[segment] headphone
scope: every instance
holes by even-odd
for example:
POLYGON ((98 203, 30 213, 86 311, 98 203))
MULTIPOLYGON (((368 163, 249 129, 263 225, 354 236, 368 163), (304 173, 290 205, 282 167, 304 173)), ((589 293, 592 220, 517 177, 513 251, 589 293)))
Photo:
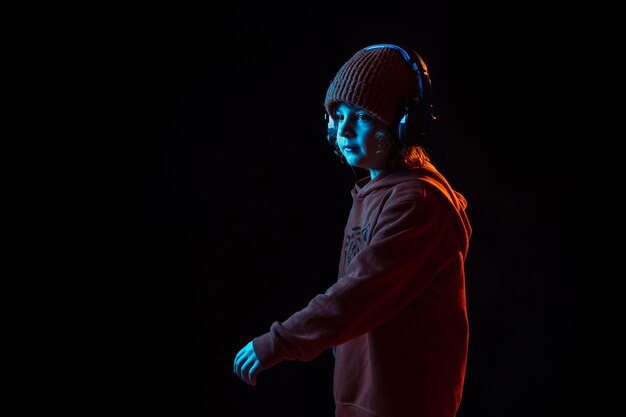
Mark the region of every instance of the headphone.
MULTIPOLYGON (((409 98, 403 105, 403 115, 397 127, 397 136, 402 146, 419 143, 419 138, 429 132, 432 128, 432 124, 436 119, 434 112, 432 101, 432 87, 431 82, 426 65, 421 57, 413 50, 409 48, 405 48, 395 44, 376 44, 363 48, 367 50, 389 47, 399 52, 415 74, 419 89, 417 96, 409 98)), ((327 139, 331 145, 336 146, 336 138, 337 130, 334 125, 334 120, 325 111, 325 118, 327 122, 327 139)))

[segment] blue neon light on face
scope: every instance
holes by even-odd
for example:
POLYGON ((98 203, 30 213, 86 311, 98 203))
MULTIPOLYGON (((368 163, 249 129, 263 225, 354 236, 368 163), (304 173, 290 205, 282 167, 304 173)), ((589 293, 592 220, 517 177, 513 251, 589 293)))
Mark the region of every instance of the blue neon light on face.
POLYGON ((369 170, 373 179, 384 167, 389 155, 390 147, 380 141, 388 140, 380 137, 380 132, 385 130, 384 124, 365 110, 347 103, 343 102, 337 105, 333 116, 334 124, 337 134, 337 145, 349 165, 369 170))

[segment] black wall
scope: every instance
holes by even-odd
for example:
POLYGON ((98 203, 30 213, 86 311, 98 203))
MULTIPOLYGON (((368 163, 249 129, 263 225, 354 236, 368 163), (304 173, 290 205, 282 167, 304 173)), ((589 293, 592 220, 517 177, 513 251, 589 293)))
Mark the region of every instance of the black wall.
POLYGON ((433 161, 469 202, 468 213, 474 229, 467 266, 467 292, 471 334, 466 388, 459 417, 566 416, 598 406, 592 394, 600 373, 593 360, 599 349, 600 334, 591 312, 604 292, 585 278, 590 271, 586 254, 584 211, 576 198, 587 178, 575 163, 577 149, 569 140, 581 115, 572 60, 577 30, 555 10, 551 15, 535 4, 498 6, 459 2, 366 2, 293 4, 224 4, 222 10, 151 9, 118 15, 112 28, 116 42, 109 51, 115 120, 122 123, 109 145, 119 158, 112 170, 120 175, 119 200, 112 200, 115 272, 106 283, 113 300, 106 361, 111 383, 97 390, 106 399, 89 407, 123 409, 140 415, 316 417, 332 415, 332 357, 327 353, 309 363, 285 362, 262 374, 256 387, 247 386, 231 373, 234 356, 247 342, 302 307, 335 280, 343 225, 349 209, 354 173, 340 165, 325 143, 322 105, 326 88, 339 66, 360 48, 375 43, 403 43, 416 49, 429 66, 438 121, 431 135, 433 161))

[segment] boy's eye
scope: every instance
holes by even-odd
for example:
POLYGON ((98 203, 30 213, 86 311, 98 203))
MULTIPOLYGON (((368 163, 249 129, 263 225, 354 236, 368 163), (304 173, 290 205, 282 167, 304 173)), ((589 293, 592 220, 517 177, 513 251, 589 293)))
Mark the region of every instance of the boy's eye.
MULTIPOLYGON (((369 122, 372 120, 372 116, 366 113, 359 113, 355 115, 356 119, 363 122, 369 122)), ((337 113, 331 118, 335 121, 343 121, 346 119, 346 115, 341 113, 337 113)))

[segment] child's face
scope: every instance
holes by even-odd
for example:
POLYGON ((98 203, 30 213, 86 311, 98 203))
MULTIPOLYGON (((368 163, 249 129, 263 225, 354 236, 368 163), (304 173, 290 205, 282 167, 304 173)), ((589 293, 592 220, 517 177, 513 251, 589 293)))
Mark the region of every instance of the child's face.
POLYGON ((374 176, 376 172, 380 171, 384 166, 392 149, 390 134, 383 134, 386 130, 385 125, 362 108, 343 102, 337 105, 333 117, 337 134, 337 144, 347 163, 352 166, 370 170, 374 176))

